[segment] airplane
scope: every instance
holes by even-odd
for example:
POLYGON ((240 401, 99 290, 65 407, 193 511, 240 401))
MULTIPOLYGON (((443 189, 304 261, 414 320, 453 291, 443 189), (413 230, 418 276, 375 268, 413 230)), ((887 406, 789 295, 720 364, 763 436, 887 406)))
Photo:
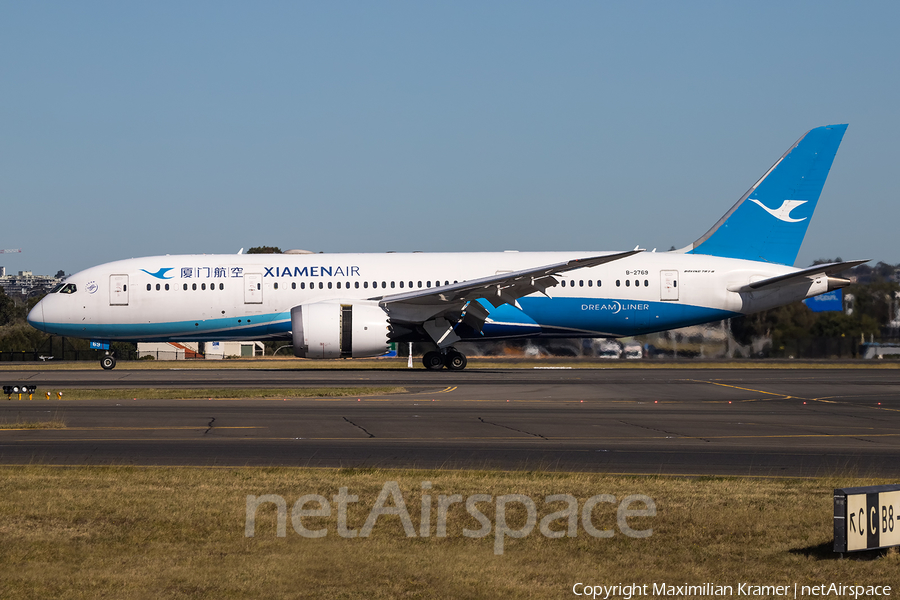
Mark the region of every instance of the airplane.
POLYGON ((50 291, 27 315, 30 325, 49 334, 89 339, 92 347, 107 350, 100 363, 105 370, 115 368, 116 358, 109 351, 110 341, 174 341, 291 340, 296 357, 321 359, 371 357, 386 354, 390 342, 432 342, 435 348, 423 354, 423 365, 430 370, 464 370, 468 360, 454 345, 466 341, 549 337, 580 338, 632 336, 726 319, 777 307, 849 285, 837 274, 866 260, 831 263, 800 269, 793 266, 846 127, 845 123, 808 130, 701 238, 679 250, 663 252, 635 250, 612 252, 511 252, 340 254, 287 253, 283 254, 170 255, 114 261, 73 274, 50 291))

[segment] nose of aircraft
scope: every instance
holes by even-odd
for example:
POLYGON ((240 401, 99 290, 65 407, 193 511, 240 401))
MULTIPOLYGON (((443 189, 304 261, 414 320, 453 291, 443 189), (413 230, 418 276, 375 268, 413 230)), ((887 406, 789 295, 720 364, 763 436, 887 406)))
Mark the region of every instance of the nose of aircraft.
POLYGON ((32 308, 27 317, 27 322, 33 327, 39 330, 43 331, 44 329, 43 299, 32 308))

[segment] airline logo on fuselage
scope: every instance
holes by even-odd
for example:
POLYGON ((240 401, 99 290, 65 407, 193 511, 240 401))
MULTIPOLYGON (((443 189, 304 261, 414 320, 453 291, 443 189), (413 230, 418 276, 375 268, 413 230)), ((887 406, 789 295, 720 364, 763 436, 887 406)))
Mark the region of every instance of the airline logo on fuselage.
POLYGON ((790 213, 796 208, 808 202, 801 200, 794 200, 786 199, 780 207, 776 209, 771 209, 757 199, 751 199, 749 200, 762 208, 768 213, 779 220, 788 223, 796 223, 804 221, 808 218, 805 217, 798 219, 790 217, 790 213))
MULTIPOLYGON (((263 277, 358 277, 360 273, 360 266, 323 266, 281 267, 275 266, 271 267, 261 267, 264 271, 263 277)), ((217 279, 224 278, 241 278, 246 272, 258 272, 260 267, 252 267, 248 268, 242 267, 227 267, 223 266, 211 267, 180 267, 180 278, 184 279, 211 278, 217 279)), ((156 279, 173 279, 172 275, 167 274, 175 268, 161 268, 155 272, 151 272, 145 269, 140 270, 156 279)))
POLYGON ((329 276, 340 277, 359 276, 359 266, 306 266, 304 267, 264 267, 265 270, 264 277, 322 277, 329 276))
POLYGON ((170 272, 174 268, 162 268, 155 272, 151 272, 144 269, 140 270, 151 276, 160 279, 172 279, 172 276, 166 276, 169 270, 170 272))

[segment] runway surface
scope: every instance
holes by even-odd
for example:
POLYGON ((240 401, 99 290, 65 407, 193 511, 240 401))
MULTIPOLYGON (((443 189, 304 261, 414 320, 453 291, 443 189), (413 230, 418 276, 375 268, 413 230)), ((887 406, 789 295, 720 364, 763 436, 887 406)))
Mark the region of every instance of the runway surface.
POLYGON ((266 387, 397 385, 407 388, 407 394, 358 398, 165 400, 0 401, 0 423, 61 417, 68 427, 61 430, 0 430, 0 464, 263 465, 347 467, 395 467, 589 471, 593 472, 763 476, 900 476, 900 370, 749 370, 687 369, 655 370, 584 369, 558 370, 491 369, 433 373, 422 370, 119 370, 111 371, 0 371, 3 382, 38 384, 38 396, 58 388, 207 387, 243 389, 266 387))

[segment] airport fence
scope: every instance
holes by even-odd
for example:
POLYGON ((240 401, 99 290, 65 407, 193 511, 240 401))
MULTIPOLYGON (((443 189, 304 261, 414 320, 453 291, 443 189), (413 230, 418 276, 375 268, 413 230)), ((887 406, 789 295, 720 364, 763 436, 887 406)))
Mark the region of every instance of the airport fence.
POLYGON ((829 359, 856 358, 860 357, 859 348, 859 340, 852 337, 807 337, 784 341, 780 347, 773 349, 772 353, 773 357, 782 358, 807 359, 829 359))

